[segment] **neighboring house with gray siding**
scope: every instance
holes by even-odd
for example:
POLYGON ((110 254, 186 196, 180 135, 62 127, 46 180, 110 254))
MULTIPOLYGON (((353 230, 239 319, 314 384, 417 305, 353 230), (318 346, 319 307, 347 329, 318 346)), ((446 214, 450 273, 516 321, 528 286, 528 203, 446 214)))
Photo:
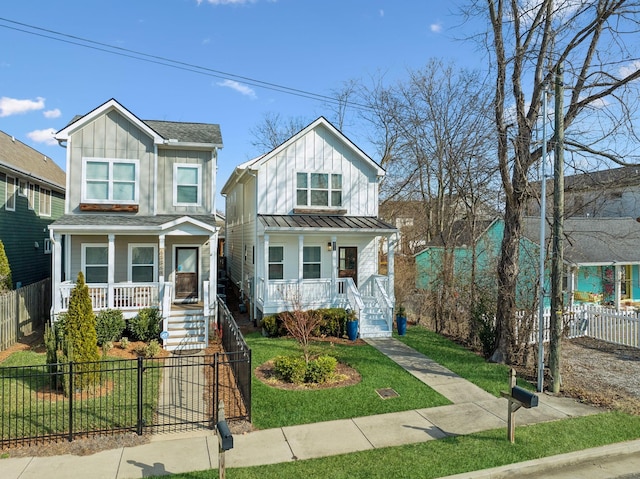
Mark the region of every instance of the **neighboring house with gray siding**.
POLYGON ((141 308, 158 307, 163 315, 164 346, 168 349, 194 349, 206 346, 209 320, 215 317, 218 235, 215 204, 217 152, 223 146, 219 125, 212 124, 141 120, 113 98, 83 116, 77 117, 54 136, 67 150, 67 173, 68 191, 64 215, 50 226, 53 243, 53 316, 67 310, 70 291, 80 270, 84 274, 95 309, 120 308, 126 316, 134 316, 141 308))
POLYGON ((65 173, 52 159, 21 142, 14 137, 0 131, 0 200, 2 204, 0 211, 0 238, 4 244, 12 272, 12 279, 15 287, 25 286, 51 276, 51 250, 47 226, 63 214, 65 191, 65 173))

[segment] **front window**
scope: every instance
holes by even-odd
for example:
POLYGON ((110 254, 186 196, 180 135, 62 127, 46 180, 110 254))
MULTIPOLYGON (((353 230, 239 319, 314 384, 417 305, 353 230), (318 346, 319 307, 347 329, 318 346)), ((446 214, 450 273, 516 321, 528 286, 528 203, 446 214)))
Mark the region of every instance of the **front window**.
POLYGON ((342 174, 314 173, 297 173, 296 178, 296 206, 321 206, 342 207, 342 174))
POLYGON ((86 244, 82 246, 82 260, 86 283, 108 283, 108 245, 104 244, 86 244))
POLYGON ((28 209, 32 210, 35 208, 36 190, 37 186, 35 184, 31 183, 29 184, 28 199, 28 209))
POLYGON ((303 246, 303 279, 316 279, 321 277, 321 247, 317 246, 303 246))
POLYGON ((131 282, 154 282, 156 277, 156 272, 157 268, 156 263, 157 252, 156 245, 150 244, 131 244, 129 247, 129 277, 131 282))
POLYGON ((179 164, 174 164, 174 206, 198 206, 201 202, 200 196, 201 188, 201 169, 200 165, 179 164))
POLYGON ((39 196, 39 212, 40 216, 51 216, 51 190, 41 188, 39 196))
POLYGON ((138 160, 104 159, 85 159, 83 171, 83 201, 101 202, 106 203, 111 202, 115 203, 136 204, 138 200, 138 160))
POLYGON ((268 271, 268 280, 279 280, 284 278, 283 272, 284 250, 284 246, 269 246, 268 271))
POLYGON ((17 179, 13 177, 6 176, 6 186, 5 191, 6 189, 5 204, 5 209, 9 211, 15 211, 15 206, 16 198, 15 200, 16 187, 16 183, 17 179))

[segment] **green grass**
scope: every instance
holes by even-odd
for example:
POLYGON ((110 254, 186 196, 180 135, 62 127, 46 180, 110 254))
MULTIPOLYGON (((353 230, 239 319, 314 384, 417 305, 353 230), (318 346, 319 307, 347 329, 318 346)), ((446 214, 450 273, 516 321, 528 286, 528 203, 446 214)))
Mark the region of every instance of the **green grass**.
MULTIPOLYGON (((408 327, 406 336, 394 336, 399 340, 462 377, 499 398, 501 390, 508 390, 509 382, 510 368, 505 365, 486 362, 483 357, 473 353, 452 341, 422 327, 421 326, 408 327)), ((530 389, 534 389, 530 383, 518 377, 518 385, 530 389)))
MULTIPOLYGON (((0 424, 0 438, 5 439, 54 435, 68 432, 70 401, 69 397, 61 394, 49 394, 55 387, 55 378, 50 372, 45 362, 47 356, 31 351, 22 351, 13 354, 0 364, 0 410, 2 414, 2 420, 0 424)), ((75 433, 89 430, 132 429, 137 425, 136 402, 137 372, 135 362, 115 360, 96 364, 96 368, 101 368, 99 385, 104 389, 98 394, 83 393, 82 396, 74 395, 73 404, 73 428, 75 433)), ((145 382, 143 402, 143 418, 147 423, 151 423, 157 406, 161 369, 153 366, 153 362, 149 361, 143 377, 145 382)))
MULTIPOLYGON (((259 429, 270 428, 363 416, 450 404, 448 400, 415 378, 375 349, 367 345, 347 346, 322 342, 314 344, 315 351, 331 354, 340 361, 356 369, 362 375, 362 381, 358 384, 345 387, 311 390, 284 390, 271 387, 252 377, 252 424, 259 429), (381 388, 393 388, 400 397, 382 400, 375 391, 381 388)), ((300 354, 300 350, 295 341, 282 338, 265 338, 258 334, 250 334, 245 338, 252 351, 252 362, 254 368, 279 355, 291 355, 300 354)))
MULTIPOLYGON (((245 468, 227 468, 226 477, 230 479, 266 479, 283 477, 313 479, 416 477, 427 479, 489 468, 635 439, 640 435, 640 417, 616 412, 611 412, 547 423, 516 427, 515 444, 511 444, 506 437, 506 428, 410 445, 378 449, 324 458, 245 468)), ((183 474, 171 475, 177 479, 203 479, 218 476, 210 470, 183 474)))

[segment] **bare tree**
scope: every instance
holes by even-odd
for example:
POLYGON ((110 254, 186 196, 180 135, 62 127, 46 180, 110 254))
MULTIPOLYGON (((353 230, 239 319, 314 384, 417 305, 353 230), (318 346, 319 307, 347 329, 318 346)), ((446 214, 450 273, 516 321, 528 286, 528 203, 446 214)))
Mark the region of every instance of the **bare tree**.
POLYGON ((640 19, 640 2, 624 0, 541 0, 533 1, 511 0, 472 0, 466 12, 476 20, 480 14, 489 20, 490 29, 482 38, 486 40, 495 74, 494 114, 500 175, 505 198, 505 228, 498 271, 497 339, 492 361, 514 363, 519 347, 515 340, 516 284, 519 270, 518 249, 531 169, 542 154, 540 145, 533 145, 534 134, 541 107, 543 89, 550 84, 557 66, 564 63, 565 90, 569 92, 564 113, 567 146, 586 158, 601 158, 621 164, 637 162, 637 136, 633 125, 637 121, 638 86, 640 59, 637 50, 638 23, 640 19))
POLYGON ((262 121, 249 130, 254 139, 251 142, 252 146, 261 154, 267 153, 281 144, 307 126, 310 122, 302 117, 294 117, 284 118, 278 113, 266 112, 262 121))

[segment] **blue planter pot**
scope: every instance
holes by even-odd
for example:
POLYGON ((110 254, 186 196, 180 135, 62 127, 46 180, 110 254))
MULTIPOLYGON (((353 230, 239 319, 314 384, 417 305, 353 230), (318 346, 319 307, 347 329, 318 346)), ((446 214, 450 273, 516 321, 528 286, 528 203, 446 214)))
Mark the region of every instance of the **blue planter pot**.
POLYGON ((347 321, 346 323, 347 335, 349 340, 354 341, 357 339, 358 327, 358 321, 347 321))
POLYGON ((404 336, 406 333, 407 322, 407 318, 403 316, 397 316, 396 319, 397 327, 397 331, 400 336, 404 336))

